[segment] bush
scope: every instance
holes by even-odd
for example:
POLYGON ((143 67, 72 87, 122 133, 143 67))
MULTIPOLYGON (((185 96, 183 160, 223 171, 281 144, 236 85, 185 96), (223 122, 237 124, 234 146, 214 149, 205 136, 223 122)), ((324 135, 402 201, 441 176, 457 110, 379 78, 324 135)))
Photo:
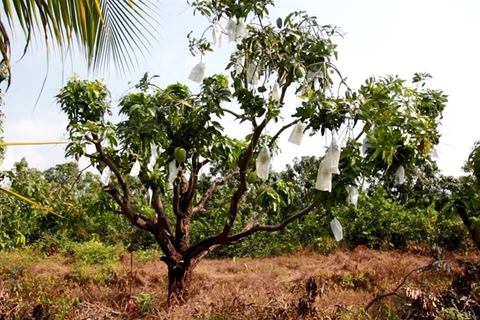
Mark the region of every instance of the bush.
POLYGON ((63 249, 61 253, 67 256, 72 257, 75 261, 85 265, 100 264, 106 264, 113 263, 118 261, 120 256, 126 249, 121 245, 113 246, 109 245, 105 245, 101 242, 97 240, 90 240, 90 241, 81 243, 69 242, 63 249))
POLYGON ((466 230, 457 217, 444 217, 431 206, 424 209, 418 208, 409 208, 397 202, 393 202, 387 198, 387 193, 382 187, 378 186, 369 195, 361 194, 357 210, 351 207, 339 207, 334 211, 343 226, 345 241, 352 247, 364 245, 377 249, 390 248, 405 249, 409 242, 436 244, 450 250, 460 249, 466 237, 466 230))
POLYGON ((465 243, 468 238, 469 240, 468 232, 464 224, 459 217, 453 218, 439 217, 439 219, 435 222, 435 226, 432 237, 433 238, 433 242, 446 249, 450 251, 461 250, 465 250, 465 243))
POLYGON ((365 245, 376 249, 389 248, 405 248, 408 241, 427 241, 432 230, 430 223, 431 215, 435 213, 430 210, 422 210, 418 209, 410 210, 406 209, 401 205, 388 200, 386 191, 380 187, 376 187, 371 196, 361 195, 357 209, 350 207, 341 207, 337 208, 335 213, 344 228, 344 236, 347 243, 352 247, 360 245, 365 245))

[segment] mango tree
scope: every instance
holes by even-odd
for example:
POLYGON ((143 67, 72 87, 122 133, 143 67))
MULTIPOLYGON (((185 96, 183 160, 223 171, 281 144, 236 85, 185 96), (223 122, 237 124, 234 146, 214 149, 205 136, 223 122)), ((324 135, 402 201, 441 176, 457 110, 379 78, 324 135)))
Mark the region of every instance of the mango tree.
POLYGON ((146 73, 132 92, 123 95, 119 102, 119 112, 123 120, 113 123, 105 118, 111 113, 109 90, 101 81, 89 81, 72 78, 56 97, 69 122, 67 129, 71 141, 66 149, 66 156, 89 158, 102 174, 103 190, 115 200, 118 209, 134 226, 153 234, 163 253, 161 260, 167 264, 169 283, 168 303, 174 297, 183 302, 191 272, 203 257, 219 246, 231 245, 257 232, 273 232, 310 213, 323 214, 335 203, 347 201, 349 193, 363 178, 378 174, 391 175, 401 169, 412 172, 414 167, 425 160, 439 140, 437 127, 447 99, 443 92, 424 88, 428 74, 416 74, 411 88, 399 77, 370 78, 357 91, 349 88, 334 62, 337 56, 334 37, 341 35, 337 28, 320 24, 317 19, 304 12, 294 12, 269 24, 269 8, 274 1, 248 1, 207 0, 192 2, 192 6, 210 21, 213 40, 189 36, 191 53, 204 55, 221 45, 221 37, 227 37, 237 45, 226 68, 230 73, 229 77, 218 74, 205 76, 205 64, 200 61, 188 78, 201 84, 199 92, 193 93, 187 85, 176 83, 160 89, 146 73), (310 177, 316 186, 309 191, 308 203, 286 216, 280 224, 267 224, 261 212, 273 212, 296 203, 292 184, 270 179, 268 171, 274 153, 279 153, 279 139, 288 128, 295 130, 290 140, 300 145, 302 135, 309 131, 311 135, 330 135, 337 132, 346 132, 331 143, 317 173, 310 177), (191 243, 191 223, 197 216, 211 217, 212 221, 221 221, 222 227, 215 233, 191 243), (219 186, 228 182, 235 187, 213 217, 207 203, 219 186), (243 139, 232 138, 222 124, 233 118, 239 123, 248 123, 252 131, 243 139), (132 192, 127 179, 128 174, 136 177, 148 191, 148 207, 135 205, 133 200, 144 195, 132 192), (246 220, 241 209, 246 194, 256 191, 258 213, 246 220), (215 181, 206 188, 198 186, 201 169, 213 163, 217 169, 215 181), (303 100, 292 114, 287 113, 286 99, 291 94, 303 100), (266 128, 283 120, 285 116, 292 116, 292 121, 285 124, 273 135, 266 135, 266 128), (236 102, 236 108, 229 108, 232 102, 236 102), (245 223, 240 229, 233 227, 245 223))
POLYGON ((450 202, 446 204, 444 211, 447 213, 453 212, 459 215, 469 234, 471 239, 476 247, 480 250, 480 141, 476 141, 468 158, 463 169, 467 175, 458 178, 459 181, 458 186, 450 196, 450 202))

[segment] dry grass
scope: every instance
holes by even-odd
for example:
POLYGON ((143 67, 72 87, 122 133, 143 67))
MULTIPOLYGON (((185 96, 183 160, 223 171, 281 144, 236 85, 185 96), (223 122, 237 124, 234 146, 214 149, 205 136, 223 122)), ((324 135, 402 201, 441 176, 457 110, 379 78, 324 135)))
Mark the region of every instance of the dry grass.
MULTIPOLYGON (((429 264, 433 259, 423 255, 375 251, 365 248, 358 248, 351 252, 339 252, 326 256, 315 254, 300 254, 273 258, 249 259, 204 260, 194 272, 188 303, 170 310, 166 310, 166 267, 161 261, 134 262, 133 274, 130 273, 130 258, 124 257, 116 266, 76 266, 60 256, 54 256, 43 259, 22 260, 18 253, 11 253, 7 262, 5 253, 0 258, 0 269, 2 273, 0 285, 0 319, 14 319, 13 314, 20 314, 20 309, 31 316, 35 307, 42 306, 44 315, 49 308, 51 314, 65 314, 60 319, 266 319, 284 319, 296 317, 296 307, 301 297, 305 295, 305 282, 313 276, 318 287, 319 296, 314 303, 316 318, 323 318, 328 315, 348 319, 361 319, 361 306, 369 302, 376 294, 393 290, 410 270, 429 264), (20 296, 25 295, 21 300, 14 298, 15 292, 20 296), (16 283, 23 280, 21 288, 16 283)), ((439 272, 414 273, 407 282, 417 285, 427 282, 430 286, 443 287, 450 279, 439 272)))

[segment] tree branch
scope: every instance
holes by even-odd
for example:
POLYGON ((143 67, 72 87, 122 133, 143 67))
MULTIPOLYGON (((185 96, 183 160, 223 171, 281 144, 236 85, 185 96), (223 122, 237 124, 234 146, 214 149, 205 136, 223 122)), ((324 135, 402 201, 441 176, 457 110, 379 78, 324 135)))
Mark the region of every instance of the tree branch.
POLYGON ((94 159, 98 161, 100 160, 100 158, 91 154, 86 154, 82 155, 88 158, 94 159))
MULTIPOLYGON (((173 185, 174 192, 173 201, 172 207, 173 207, 174 214, 178 217, 180 214, 180 183, 179 179, 176 178, 176 179, 173 185)), ((177 178, 179 176, 178 174, 177 178)))
POLYGON ((76 178, 67 192, 67 194, 71 194, 72 191, 74 187, 80 179, 84 172, 86 170, 93 165, 91 165, 91 164, 81 170, 79 172, 76 178))
MULTIPOLYGON (((230 213, 228 222, 225 223, 223 230, 220 234, 207 238, 196 245, 189 248, 185 253, 191 257, 195 257, 198 256, 211 247, 223 244, 227 241, 233 241, 233 237, 238 237, 238 235, 228 238, 228 236, 232 228, 238 213, 238 204, 247 189, 246 170, 253 153, 253 152, 257 145, 262 132, 270 120, 267 114, 261 123, 257 127, 255 119, 251 120, 254 127, 252 138, 247 148, 243 154, 239 167, 240 179, 240 184, 239 186, 232 196, 230 204, 230 213)), ((279 105, 283 107, 286 92, 291 83, 291 82, 283 84, 282 88, 279 105)), ((299 216, 295 215, 292 221, 304 214, 305 214, 312 210, 315 206, 313 205, 301 211, 299 216)), ((285 227, 290 222, 288 218, 284 223, 278 226, 262 226, 266 228, 271 227, 278 227, 278 230, 285 227)), ((247 82, 246 71, 244 74, 245 88, 248 88, 248 80, 247 82)), ((256 230, 252 232, 253 228, 245 232, 245 237, 247 232, 250 234, 257 231, 262 231, 263 229, 256 230)))
POLYGON ((409 276, 415 272, 430 270, 437 261, 435 261, 429 264, 429 265, 416 268, 412 270, 407 274, 396 288, 391 292, 384 294, 378 295, 372 300, 369 303, 365 308, 366 311, 376 302, 384 298, 392 295, 396 295, 403 298, 407 298, 406 297, 399 295, 397 292, 406 282, 409 276))
POLYGON ((148 231, 154 233, 154 226, 153 222, 149 218, 139 214, 132 209, 129 204, 125 203, 120 193, 116 188, 112 186, 104 187, 104 191, 110 194, 121 208, 122 210, 122 214, 126 216, 131 222, 135 226, 143 230, 148 231))
POLYGON ((198 204, 193 208, 192 213, 193 214, 204 211, 204 206, 206 202, 217 188, 218 186, 223 184, 227 182, 233 178, 233 177, 239 173, 238 171, 235 171, 218 180, 213 183, 207 190, 203 195, 198 204))
POLYGON ((123 176, 120 172, 116 165, 111 161, 105 153, 102 146, 98 140, 98 136, 96 134, 92 134, 92 137, 85 135, 85 139, 89 141, 94 144, 97 151, 100 155, 99 160, 105 162, 114 173, 116 177, 122 188, 123 194, 123 200, 127 205, 130 201, 130 195, 128 186, 123 176))
POLYGON ((158 187, 152 187, 152 201, 151 205, 152 207, 155 211, 157 215, 157 221, 155 225, 156 229, 156 232, 164 230, 168 232, 167 237, 168 233, 173 239, 173 232, 169 221, 166 217, 162 200, 158 191, 158 187))
POLYGON ((221 110, 227 113, 229 113, 233 115, 238 119, 242 119, 246 118, 242 115, 228 109, 222 108, 221 110))
POLYGON ((227 237, 235 221, 238 210, 238 204, 241 198, 247 189, 246 172, 247 167, 254 150, 258 143, 261 133, 265 127, 269 120, 266 117, 259 126, 255 128, 254 133, 251 140, 249 145, 243 156, 242 161, 240 165, 240 185, 232 197, 230 205, 230 216, 229 220, 225 225, 219 239, 221 241, 227 237))
POLYGON ((289 224, 296 220, 312 211, 316 206, 315 204, 311 204, 311 205, 299 211, 293 215, 287 218, 279 224, 275 225, 257 225, 250 228, 246 228, 241 232, 226 239, 224 244, 228 245, 233 243, 247 236, 260 231, 265 231, 272 232, 281 230, 285 228, 289 224))
POLYGON ((278 138, 281 134, 283 132, 287 129, 296 124, 299 120, 295 120, 290 123, 284 126, 274 135, 269 144, 269 149, 272 149, 276 139, 278 139, 278 138))
POLYGON ((201 168, 211 161, 207 159, 205 159, 205 160, 201 162, 197 161, 196 160, 195 165, 192 165, 193 169, 193 171, 190 177, 189 185, 186 198, 187 198, 188 206, 189 207, 191 206, 198 182, 198 176, 201 168))
MULTIPOLYGON (((240 172, 240 185, 233 195, 230 204, 230 214, 229 221, 225 223, 224 227, 222 232, 216 236, 210 237, 202 241, 195 246, 188 249, 187 252, 192 258, 200 254, 204 251, 215 245, 224 244, 228 236, 235 221, 238 211, 238 205, 241 198, 247 189, 246 170, 253 152, 257 145, 262 132, 269 121, 268 115, 264 119, 258 126, 254 126, 254 131, 251 140, 241 159, 239 174, 240 172)), ((280 100, 280 106, 282 106, 285 98, 286 92, 291 83, 286 83, 282 86, 282 90, 280 100)), ((315 205, 312 205, 310 209, 302 215, 307 213, 313 209, 315 205)), ((245 75, 245 87, 248 87, 248 83, 245 75)), ((263 230, 258 230, 251 232, 253 228, 246 232, 254 233, 254 232, 263 230)), ((291 222, 287 218, 285 225, 291 222)), ((279 230, 285 227, 280 225, 279 230)), ((275 227, 273 226, 263 226, 266 227, 275 227)), ((252 123, 256 123, 253 120, 252 123)), ((295 217, 292 221, 296 219, 295 217)))
POLYGON ((228 238, 222 239, 221 234, 215 237, 211 237, 204 240, 200 242, 196 245, 190 248, 187 252, 188 256, 195 257, 201 255, 206 251, 215 246, 222 245, 228 245, 232 244, 245 237, 257 232, 262 231, 266 231, 271 232, 278 231, 284 229, 287 225, 312 211, 316 206, 315 204, 311 204, 311 205, 302 210, 298 212, 286 219, 281 223, 277 225, 260 225, 254 226, 250 228, 246 228, 241 232, 228 238))
POLYGON ((254 149, 258 143, 260 135, 269 120, 266 117, 259 126, 255 128, 251 141, 244 153, 240 165, 240 185, 233 195, 230 204, 230 214, 229 221, 225 223, 224 227, 221 233, 215 236, 210 237, 189 248, 185 253, 191 257, 196 257, 204 251, 215 245, 224 243, 230 232, 238 212, 238 204, 241 198, 247 189, 247 184, 245 172, 254 149))
POLYGON ((365 132, 366 135, 366 131, 369 131, 367 130, 371 127, 369 126, 367 129, 367 124, 365 124, 364 128, 363 128, 357 136, 358 137, 355 137, 354 141, 358 141, 360 138, 365 132))

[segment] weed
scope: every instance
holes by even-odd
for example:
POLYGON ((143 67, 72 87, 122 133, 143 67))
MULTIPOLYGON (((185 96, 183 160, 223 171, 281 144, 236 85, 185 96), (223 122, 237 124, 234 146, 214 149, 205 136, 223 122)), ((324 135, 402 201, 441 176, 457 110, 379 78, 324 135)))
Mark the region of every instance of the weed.
POLYGON ((139 310, 142 316, 144 316, 151 312, 154 308, 156 304, 155 301, 155 293, 143 293, 137 296, 132 296, 132 297, 137 303, 139 307, 139 310))

